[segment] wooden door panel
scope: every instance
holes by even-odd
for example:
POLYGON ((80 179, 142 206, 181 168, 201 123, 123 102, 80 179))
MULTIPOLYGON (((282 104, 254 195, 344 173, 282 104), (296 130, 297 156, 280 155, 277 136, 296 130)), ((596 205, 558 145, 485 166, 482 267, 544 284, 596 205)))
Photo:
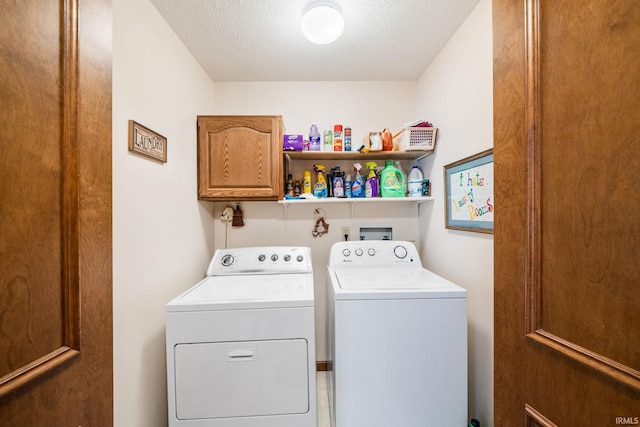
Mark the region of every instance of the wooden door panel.
POLYGON ((496 195, 502 209, 496 212, 495 249, 495 425, 617 425, 620 418, 640 416, 640 349, 637 338, 640 329, 639 254, 640 245, 640 144, 636 143, 640 130, 640 57, 632 52, 640 51, 640 3, 630 0, 621 0, 608 3, 544 0, 494 0, 494 147, 496 195))
POLYGON ((0 364, 0 426, 112 425, 111 186, 111 2, 107 0, 26 0, 2 2, 0 18, 0 160, 0 364))
POLYGON ((3 27, 3 112, 2 127, 4 135, 1 170, 3 189, 0 202, 2 243, 0 301, 1 325, 0 353, 7 355, 0 364, 0 394, 8 391, 77 354, 79 342, 79 332, 77 323, 78 301, 77 222, 77 198, 78 176, 76 168, 77 148, 76 125, 77 93, 76 6, 74 2, 49 2, 38 5, 28 2, 13 3, 11 9, 21 21, 12 17, 9 24, 3 27), (25 23, 38 23, 36 31, 25 23))
POLYGON ((638 212, 634 212, 640 205, 637 184, 640 180, 640 152, 633 129, 640 120, 640 103, 638 79, 640 56, 631 52, 640 52, 640 37, 629 37, 629 29, 640 24, 640 8, 630 3, 596 4, 585 5, 571 2, 547 2, 539 16, 538 33, 531 36, 538 39, 540 68, 539 79, 540 117, 538 138, 534 143, 540 144, 540 184, 545 190, 540 192, 541 244, 540 266, 542 293, 541 327, 571 342, 630 367, 640 370, 640 349, 626 339, 628 329, 640 331, 640 317, 636 313, 640 303, 638 257, 640 250, 638 212))
POLYGON ((629 30, 640 21, 640 8, 629 2, 625 9, 620 2, 612 9, 604 4, 586 6, 580 3, 529 0, 527 44, 529 46, 527 92, 533 99, 529 104, 530 186, 530 239, 536 249, 529 254, 532 263, 530 300, 532 332, 540 330, 534 338, 580 361, 585 361, 604 373, 625 376, 624 380, 640 388, 640 348, 628 338, 628 330, 640 331, 640 318, 635 312, 640 305, 638 255, 640 251, 638 217, 633 208, 640 206, 640 198, 633 185, 640 181, 640 151, 631 130, 640 120, 640 99, 637 95, 640 56, 627 57, 627 49, 640 52, 640 36, 629 37, 629 30), (611 49, 610 46, 625 46, 625 49, 611 49))

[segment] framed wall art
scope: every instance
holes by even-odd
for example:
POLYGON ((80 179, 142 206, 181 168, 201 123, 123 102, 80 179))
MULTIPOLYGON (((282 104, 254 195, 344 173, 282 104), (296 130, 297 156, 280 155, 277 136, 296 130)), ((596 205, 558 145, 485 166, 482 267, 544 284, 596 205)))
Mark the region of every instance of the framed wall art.
POLYGON ((450 229, 488 233, 493 233, 494 225, 494 217, 493 164, 493 150, 490 149, 477 154, 444 166, 444 176, 446 200, 445 207, 445 228, 450 229))
POLYGON ((165 163, 167 162, 167 139, 161 135, 132 120, 129 120, 129 132, 128 145, 129 151, 135 152, 137 153, 165 163))

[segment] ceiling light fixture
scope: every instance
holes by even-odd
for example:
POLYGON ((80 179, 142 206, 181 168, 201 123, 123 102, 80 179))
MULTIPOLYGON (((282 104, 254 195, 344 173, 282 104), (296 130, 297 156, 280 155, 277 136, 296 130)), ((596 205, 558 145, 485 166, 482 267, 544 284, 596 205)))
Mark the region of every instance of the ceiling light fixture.
POLYGON ((300 24, 302 32, 307 39, 316 44, 328 44, 338 39, 341 35, 344 29, 344 19, 338 6, 326 1, 320 1, 316 2, 312 2, 305 10, 300 24))

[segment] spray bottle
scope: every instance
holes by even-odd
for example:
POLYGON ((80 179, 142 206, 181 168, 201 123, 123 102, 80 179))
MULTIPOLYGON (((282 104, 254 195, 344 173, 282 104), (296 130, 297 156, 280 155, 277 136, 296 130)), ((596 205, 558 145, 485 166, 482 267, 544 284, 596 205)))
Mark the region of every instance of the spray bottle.
POLYGON ((369 168, 369 173, 366 181, 365 188, 365 197, 369 198, 374 197, 379 197, 379 182, 375 170, 378 165, 374 162, 367 162, 365 167, 369 168))
POLYGON ((328 197, 327 183, 325 178, 324 173, 325 166, 320 164, 314 165, 314 169, 317 173, 317 180, 314 186, 313 192, 314 196, 320 198, 324 198, 328 197))
POLYGON ((355 163, 354 168, 355 176, 351 186, 351 193, 353 198, 361 198, 365 196, 365 183, 364 179, 360 173, 362 167, 360 163, 355 163))

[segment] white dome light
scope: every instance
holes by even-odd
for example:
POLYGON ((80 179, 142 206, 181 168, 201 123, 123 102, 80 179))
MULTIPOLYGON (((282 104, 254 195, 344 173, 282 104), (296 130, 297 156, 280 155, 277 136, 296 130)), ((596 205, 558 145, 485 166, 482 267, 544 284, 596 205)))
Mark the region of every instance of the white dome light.
POLYGON ((312 42, 318 44, 328 44, 338 39, 341 35, 344 29, 344 19, 338 7, 328 2, 317 2, 311 4, 306 10, 302 18, 300 26, 305 37, 312 42))

